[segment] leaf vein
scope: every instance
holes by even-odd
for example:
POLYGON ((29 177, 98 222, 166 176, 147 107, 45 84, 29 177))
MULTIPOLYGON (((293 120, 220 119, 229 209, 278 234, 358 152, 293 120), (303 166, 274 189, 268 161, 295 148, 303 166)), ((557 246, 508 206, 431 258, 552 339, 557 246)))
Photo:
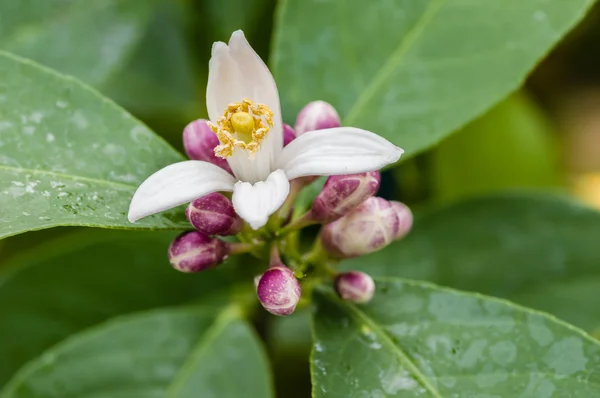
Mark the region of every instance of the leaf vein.
POLYGON ((363 106, 375 95, 377 91, 389 76, 405 59, 405 55, 408 53, 422 33, 424 29, 434 18, 437 13, 445 2, 445 0, 432 0, 424 12, 397 47, 383 64, 382 66, 375 74, 368 85, 359 96, 344 118, 344 124, 352 124, 357 118, 360 113, 363 106))
POLYGON ((398 356, 401 362, 405 364, 409 370, 415 377, 420 384, 435 398, 443 398, 439 391, 429 382, 427 377, 412 360, 409 355, 393 342, 389 334, 364 313, 355 306, 348 303, 341 303, 329 293, 328 295, 331 299, 334 302, 357 320, 367 325, 377 334, 381 337, 383 343, 390 347, 392 352, 398 356))

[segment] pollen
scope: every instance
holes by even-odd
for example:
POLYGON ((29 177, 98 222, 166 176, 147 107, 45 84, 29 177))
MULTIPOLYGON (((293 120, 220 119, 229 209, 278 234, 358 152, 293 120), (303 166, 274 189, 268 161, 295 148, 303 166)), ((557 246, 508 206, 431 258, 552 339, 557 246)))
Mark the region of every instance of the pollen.
POLYGON ((234 148, 238 148, 246 150, 250 159, 254 157, 266 135, 273 126, 273 113, 270 108, 263 104, 258 104, 248 99, 243 99, 241 102, 229 104, 225 110, 223 116, 219 117, 216 124, 208 122, 211 129, 218 137, 220 144, 215 149, 215 154, 222 158, 226 158, 232 155, 234 148))

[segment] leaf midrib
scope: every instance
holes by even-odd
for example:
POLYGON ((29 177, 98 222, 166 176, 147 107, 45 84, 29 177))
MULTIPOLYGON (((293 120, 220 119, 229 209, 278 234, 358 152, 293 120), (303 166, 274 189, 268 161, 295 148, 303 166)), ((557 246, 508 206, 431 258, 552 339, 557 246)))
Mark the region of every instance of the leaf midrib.
POLYGON ((214 321, 210 327, 200 336, 196 344, 185 361, 180 367, 172 382, 165 392, 165 398, 176 398, 180 396, 178 395, 185 386, 186 380, 193 375, 194 366, 209 348, 211 343, 218 338, 222 331, 233 322, 238 319, 236 311, 231 307, 226 307, 214 321))
POLYGON ((373 76, 368 84, 350 108, 343 119, 345 125, 350 125, 354 123, 360 114, 364 106, 377 92, 380 87, 394 71, 405 60, 405 56, 417 41, 420 37, 423 30, 432 20, 445 2, 445 0, 431 0, 428 6, 395 49, 388 57, 377 72, 373 76))
POLYGON ((384 330, 370 318, 353 304, 342 302, 330 292, 325 293, 329 300, 360 323, 366 324, 370 329, 380 337, 382 342, 390 348, 390 352, 394 354, 399 358, 400 362, 404 364, 419 383, 435 398, 443 398, 439 391, 430 383, 427 376, 423 374, 416 364, 411 359, 400 347, 395 344, 385 330, 384 330))
POLYGON ((33 169, 12 167, 13 166, 0 165, 0 171, 4 170, 9 171, 20 173, 24 173, 38 175, 47 175, 52 176, 63 179, 71 180, 76 182, 79 181, 84 181, 91 182, 95 184, 107 185, 115 187, 122 189, 133 190, 137 189, 137 186, 127 184, 108 180, 103 180, 95 178, 69 174, 60 173, 48 170, 33 169))

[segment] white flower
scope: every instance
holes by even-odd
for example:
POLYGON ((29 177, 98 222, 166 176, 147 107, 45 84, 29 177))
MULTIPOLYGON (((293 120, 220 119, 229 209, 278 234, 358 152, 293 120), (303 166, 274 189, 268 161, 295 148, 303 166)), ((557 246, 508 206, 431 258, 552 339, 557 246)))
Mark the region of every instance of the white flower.
POLYGON ((377 170, 398 160, 403 151, 380 136, 358 128, 344 127, 306 132, 283 148, 283 128, 277 87, 269 70, 247 42, 242 31, 236 31, 232 35, 228 45, 217 41, 212 48, 207 89, 207 106, 212 128, 216 133, 221 143, 215 150, 218 156, 225 157, 234 175, 211 163, 193 160, 172 164, 156 172, 140 185, 131 201, 128 217, 131 222, 152 214, 186 203, 215 191, 233 191, 232 201, 236 211, 252 228, 257 229, 265 225, 269 216, 281 206, 289 193, 289 180, 304 176, 351 174, 377 170))

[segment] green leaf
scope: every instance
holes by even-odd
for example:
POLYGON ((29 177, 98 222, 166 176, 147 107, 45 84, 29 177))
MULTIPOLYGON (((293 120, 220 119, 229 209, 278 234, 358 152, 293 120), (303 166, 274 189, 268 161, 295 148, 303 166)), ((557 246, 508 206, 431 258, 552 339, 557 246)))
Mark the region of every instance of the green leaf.
POLYGON ((298 308, 291 316, 277 317, 270 317, 268 320, 265 340, 268 345, 273 368, 277 370, 275 376, 277 396, 289 398, 305 398, 311 396, 311 387, 309 367, 309 356, 313 342, 310 327, 311 307, 298 308))
POLYGON ((207 18, 206 22, 212 26, 212 34, 217 40, 228 41, 233 31, 240 29, 252 36, 266 24, 260 20, 265 11, 272 13, 272 0, 206 0, 203 5, 207 18))
POLYGON ((173 125, 170 129, 164 128, 165 136, 181 146, 181 134, 183 126, 193 119, 201 117, 206 111, 204 88, 200 84, 194 75, 193 58, 191 53, 192 45, 189 41, 184 28, 184 22, 189 11, 189 5, 171 1, 163 1, 157 9, 147 28, 143 38, 131 56, 129 62, 100 87, 101 91, 142 119, 158 125, 162 124, 173 125))
POLYGON ((61 76, 25 60, 0 52, 0 76, 4 77, 0 85, 0 188, 0 238, 28 231, 62 225, 73 225, 136 229, 161 228, 185 228, 189 225, 180 212, 172 211, 131 224, 126 217, 130 200, 139 183, 160 168, 184 158, 146 127, 120 108, 91 89, 70 78, 61 76))
POLYGON ((512 1, 508 7, 506 0, 469 1, 459 0, 383 0, 361 1, 333 0, 283 0, 278 14, 272 59, 286 120, 290 121, 309 100, 322 99, 336 106, 345 124, 371 130, 391 140, 412 155, 433 145, 492 106, 521 84, 526 75, 559 39, 581 19, 592 4, 594 0, 548 0, 512 1))
POLYGON ((600 213, 565 198, 533 193, 528 194, 509 194, 472 200, 426 213, 415 218, 414 228, 405 239, 394 243, 377 253, 345 262, 343 267, 363 270, 373 275, 394 276, 425 280, 450 287, 504 297, 521 304, 549 312, 589 331, 600 327, 600 302, 596 299, 600 287, 600 251, 597 238, 600 234, 600 213))
POLYGON ((514 305, 506 301, 450 290, 425 283, 386 278, 376 280, 376 296, 368 305, 360 306, 341 301, 328 289, 315 292, 315 300, 317 308, 314 318, 315 343, 312 357, 313 397, 461 397, 591 397, 600 395, 600 344, 576 328, 545 314, 514 305))
POLYGON ((522 90, 504 100, 483 116, 475 120, 456 134, 451 135, 431 152, 431 170, 434 194, 437 200, 446 201, 455 200, 515 187, 548 187, 557 186, 559 182, 559 169, 556 143, 553 140, 555 134, 548 121, 536 105, 522 90))
POLYGON ((0 2, 0 15, 2 15, 2 25, 0 29, 0 48, 34 60, 67 74, 73 75, 91 84, 101 83, 112 73, 120 68, 143 35, 152 11, 156 4, 157 0, 90 0, 86 1, 64 0, 23 0, 18 2, 8 1, 0 2))
POLYGON ((50 398, 79 397, 134 397, 205 398, 272 397, 272 383, 266 356, 255 334, 246 323, 233 314, 226 312, 213 323, 214 315, 211 311, 187 310, 166 310, 116 319, 72 337, 50 350, 24 367, 0 393, 1 397, 17 398, 22 397, 50 398))
POLYGON ((232 264, 226 264, 215 270, 206 271, 199 274, 184 274, 174 271, 168 263, 167 250, 173 234, 150 232, 123 232, 90 230, 48 241, 3 264, 0 274, 0 335, 0 374, 0 386, 24 363, 59 341, 80 330, 120 314, 162 306, 175 305, 193 300, 214 305, 214 293, 228 291, 234 278, 232 264))

